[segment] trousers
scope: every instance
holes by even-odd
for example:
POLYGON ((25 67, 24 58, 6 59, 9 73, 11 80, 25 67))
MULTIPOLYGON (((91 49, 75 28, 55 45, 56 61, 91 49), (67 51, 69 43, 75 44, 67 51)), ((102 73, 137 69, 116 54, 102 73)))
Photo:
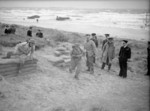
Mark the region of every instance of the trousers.
POLYGON ((92 73, 94 73, 94 64, 95 56, 94 55, 92 56, 88 56, 87 54, 87 64, 88 70, 92 73))
POLYGON ((81 71, 81 66, 82 68, 81 62, 81 58, 71 58, 71 61, 69 70, 71 73, 74 69, 75 71, 75 75, 78 76, 81 71))
POLYGON ((127 60, 119 58, 121 59, 119 59, 119 63, 120 69, 119 76, 125 78, 127 77, 127 60))

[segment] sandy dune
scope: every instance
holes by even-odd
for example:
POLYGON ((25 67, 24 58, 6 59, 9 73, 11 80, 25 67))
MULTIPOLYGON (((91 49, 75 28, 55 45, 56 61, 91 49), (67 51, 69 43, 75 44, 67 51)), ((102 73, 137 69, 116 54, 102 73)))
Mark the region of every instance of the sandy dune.
MULTIPOLYGON (((143 75, 146 73, 146 42, 133 40, 130 40, 130 46, 132 49, 132 62, 129 63, 130 66, 128 70, 128 76, 125 80, 117 76, 119 72, 117 58, 118 51, 121 45, 121 39, 115 39, 116 53, 116 57, 113 62, 113 66, 111 71, 107 73, 107 70, 100 70, 101 62, 97 61, 98 66, 95 66, 95 74, 91 75, 85 71, 85 59, 83 59, 83 69, 79 77, 79 81, 73 78, 74 74, 70 74, 67 67, 61 69, 52 65, 52 63, 48 60, 55 50, 55 47, 57 47, 57 43, 53 43, 54 45, 53 47, 49 46, 46 46, 35 52, 35 58, 39 59, 37 69, 35 72, 27 74, 21 74, 16 77, 1 77, 0 82, 0 111, 149 111, 149 77, 143 75)), ((50 38, 50 40, 57 40, 61 37, 69 38, 68 42, 77 41, 83 42, 86 38, 80 38, 85 34, 73 33, 67 32, 50 29, 41 28, 43 31, 46 38, 50 38), (78 39, 80 40, 73 40, 78 39)), ((26 38, 25 34, 28 27, 18 26, 16 35, 11 35, 9 36, 3 35, 1 30, 1 41, 8 37, 18 38, 21 40, 25 40, 26 38)), ((13 49, 9 47, 3 47, 3 53, 5 54, 9 50, 13 49)), ((34 27, 33 32, 35 33, 38 27, 34 27)), ((101 51, 99 46, 99 53, 96 55, 100 56, 101 51)), ((102 36, 98 36, 101 44, 102 36)))

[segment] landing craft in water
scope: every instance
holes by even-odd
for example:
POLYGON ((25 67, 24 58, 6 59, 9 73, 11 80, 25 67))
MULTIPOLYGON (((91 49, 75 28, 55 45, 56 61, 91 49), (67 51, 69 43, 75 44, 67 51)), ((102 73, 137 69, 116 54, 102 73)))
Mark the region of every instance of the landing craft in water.
POLYGON ((70 18, 68 17, 61 17, 57 16, 56 19, 56 20, 61 21, 66 20, 70 20, 70 18))
POLYGON ((38 15, 32 15, 34 16, 29 16, 26 18, 31 19, 40 18, 40 16, 38 15))

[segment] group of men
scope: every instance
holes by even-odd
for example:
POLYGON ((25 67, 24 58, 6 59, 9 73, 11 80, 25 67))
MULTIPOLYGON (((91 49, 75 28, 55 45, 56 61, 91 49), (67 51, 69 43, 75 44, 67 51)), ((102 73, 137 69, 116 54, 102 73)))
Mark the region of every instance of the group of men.
MULTIPOLYGON (((37 33, 36 32, 36 37, 43 38, 43 34, 40 29, 39 29, 37 33)), ((28 37, 32 37, 32 27, 29 27, 28 31, 27 29, 27 35, 28 37)))
POLYGON ((15 34, 16 30, 15 26, 11 25, 11 26, 6 25, 5 28, 4 33, 7 34, 15 34))
MULTIPOLYGON (((86 34, 87 40, 84 46, 85 51, 84 51, 80 48, 79 44, 75 44, 72 48, 73 48, 71 54, 71 59, 70 72, 71 72, 76 69, 75 76, 76 79, 78 79, 78 76, 81 70, 81 64, 82 56, 85 55, 86 55, 86 61, 87 71, 91 72, 90 73, 90 74, 94 74, 94 65, 96 61, 97 49, 100 44, 98 44, 98 40, 95 33, 90 34, 86 34)), ((102 50, 101 57, 102 64, 101 69, 102 71, 105 67, 105 65, 108 65, 108 72, 111 69, 112 61, 115 57, 115 51, 114 40, 112 36, 111 38, 109 34, 105 34, 106 39, 104 41, 103 39, 101 50, 102 50)), ((128 41, 126 40, 122 40, 123 44, 121 48, 120 47, 119 58, 119 63, 120 69, 119 76, 125 78, 127 77, 127 62, 131 57, 131 50, 129 46, 128 48, 128 41)))
MULTIPOLYGON (((78 79, 79 75, 79 74, 81 71, 82 58, 85 54, 86 58, 86 62, 87 70, 88 72, 89 70, 90 74, 94 74, 94 64, 96 63, 97 49, 98 49, 100 45, 98 41, 97 37, 95 33, 90 34, 86 34, 86 42, 84 45, 84 50, 80 48, 80 44, 78 43, 74 43, 76 44, 72 46, 71 57, 71 62, 69 70, 71 74, 75 69, 75 78, 78 79)), ((32 57, 33 53, 35 49, 35 41, 31 38, 26 41, 27 42, 22 42, 16 45, 15 50, 7 53, 6 57, 3 58, 9 58, 13 55, 18 55, 20 59, 20 64, 18 69, 18 73, 22 72, 21 71, 21 69, 27 57, 27 56, 32 57)), ((111 35, 109 34, 105 34, 106 39, 102 41, 101 49, 102 53, 101 54, 101 59, 102 63, 101 68, 102 71, 105 67, 105 65, 108 65, 108 71, 110 71, 112 65, 112 61, 115 57, 115 53, 114 38, 109 36, 111 35)), ((132 48, 128 47, 128 42, 127 40, 123 40, 122 43, 123 43, 120 49, 119 53, 119 57, 118 57, 120 69, 119 76, 125 78, 127 77, 127 63, 131 57, 131 49, 132 48)), ((148 70, 146 75, 150 75, 149 73, 150 55, 150 42, 148 42, 148 46, 147 50, 148 52, 148 56, 147 60, 148 62, 147 64, 148 70)), ((32 36, 32 28, 31 26, 27 32, 27 36, 33 37, 32 36)), ((37 34, 36 32, 36 36, 40 36, 41 39, 43 37, 43 33, 42 35, 40 29, 37 34)))

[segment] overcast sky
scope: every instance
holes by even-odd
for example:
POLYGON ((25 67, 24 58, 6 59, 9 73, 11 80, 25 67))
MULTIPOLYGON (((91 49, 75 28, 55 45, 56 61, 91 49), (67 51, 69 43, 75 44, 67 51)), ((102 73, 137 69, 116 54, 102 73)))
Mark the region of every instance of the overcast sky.
POLYGON ((148 0, 0 0, 1 1, 150 1, 148 0))
POLYGON ((149 9, 149 0, 0 0, 0 7, 64 7, 81 8, 108 8, 119 9, 117 8, 122 9, 149 9), (88 2, 85 2, 86 1, 88 2))

